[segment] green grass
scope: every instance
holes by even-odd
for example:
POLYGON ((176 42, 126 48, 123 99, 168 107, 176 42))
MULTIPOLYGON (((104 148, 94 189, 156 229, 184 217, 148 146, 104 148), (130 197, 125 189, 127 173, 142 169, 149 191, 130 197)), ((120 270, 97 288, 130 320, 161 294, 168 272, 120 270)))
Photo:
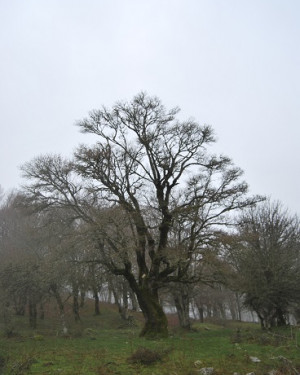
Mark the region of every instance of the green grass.
MULTIPOLYGON (((75 325, 69 316, 70 336, 66 337, 57 336, 57 323, 55 319, 47 319, 39 324, 38 329, 34 332, 27 328, 27 318, 20 318, 14 322, 19 335, 10 338, 0 337, 0 355, 7 360, 5 369, 1 374, 10 375, 32 374, 93 375, 108 375, 112 374, 125 375, 195 375, 201 367, 214 367, 216 375, 232 375, 235 371, 244 374, 254 371, 256 375, 262 375, 273 369, 281 370, 278 374, 293 375, 290 365, 282 359, 277 359, 280 355, 292 362, 294 367, 300 368, 300 349, 297 345, 295 334, 299 334, 295 327, 292 333, 290 329, 278 331, 275 336, 262 332, 257 325, 242 323, 226 323, 225 326, 207 323, 194 325, 195 331, 187 333, 175 328, 167 339, 155 340, 146 340, 138 336, 140 326, 123 328, 123 324, 116 311, 112 308, 106 306, 99 317, 95 317, 87 311, 83 311, 83 322, 75 325), (160 353, 164 353, 161 361, 148 365, 131 362, 127 359, 141 347, 147 348, 160 353), (262 362, 256 363, 251 361, 250 356, 258 357, 262 362)), ((140 318, 136 316, 138 323, 140 318)))

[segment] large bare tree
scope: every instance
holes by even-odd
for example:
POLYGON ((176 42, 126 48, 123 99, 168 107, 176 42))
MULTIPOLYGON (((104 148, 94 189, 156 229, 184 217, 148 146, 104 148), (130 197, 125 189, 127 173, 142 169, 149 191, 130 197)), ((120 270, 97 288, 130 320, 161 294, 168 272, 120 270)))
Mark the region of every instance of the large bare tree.
POLYGON ((167 335, 167 320, 159 301, 159 289, 169 282, 188 280, 191 261, 201 260, 194 255, 209 237, 209 228, 227 223, 227 214, 232 211, 255 203, 260 197, 246 198, 247 184, 241 180, 242 171, 234 166, 228 157, 209 155, 207 147, 215 141, 211 126, 201 126, 194 120, 181 121, 177 119, 179 108, 167 110, 158 98, 139 93, 131 102, 118 102, 110 109, 104 108, 92 111, 87 118, 77 123, 82 132, 96 135, 99 141, 92 147, 83 145, 78 148, 72 161, 64 161, 60 156, 43 156, 23 165, 24 176, 33 182, 27 188, 28 194, 45 207, 53 204, 71 207, 77 215, 89 223, 92 238, 96 241, 101 259, 114 274, 123 275, 136 295, 145 319, 145 325, 141 334, 146 336, 167 335), (185 237, 174 241, 171 232, 178 220, 184 221, 187 230, 180 232, 185 237))

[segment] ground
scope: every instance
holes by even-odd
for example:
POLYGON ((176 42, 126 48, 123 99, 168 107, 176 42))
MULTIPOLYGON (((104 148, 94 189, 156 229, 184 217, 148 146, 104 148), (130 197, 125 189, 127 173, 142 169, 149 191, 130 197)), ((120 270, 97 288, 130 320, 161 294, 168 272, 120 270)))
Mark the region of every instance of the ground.
POLYGON ((292 327, 276 332, 261 332, 259 325, 239 322, 206 322, 202 324, 194 322, 192 332, 179 330, 175 316, 169 316, 170 328, 170 338, 158 340, 147 340, 139 337, 139 331, 142 325, 142 315, 133 312, 135 325, 124 323, 119 316, 116 306, 108 304, 101 304, 101 316, 92 316, 92 306, 89 302, 81 312, 82 322, 77 324, 73 323, 71 312, 67 312, 66 316, 69 327, 69 333, 63 336, 59 330, 60 324, 53 306, 47 310, 45 320, 39 321, 37 330, 33 331, 29 329, 26 317, 14 318, 14 331, 11 337, 5 337, 5 327, 1 325, 0 350, 0 366, 2 366, 2 374, 9 375, 34 374, 91 375, 108 375, 112 374, 125 375, 191 375, 199 373, 199 369, 212 366, 216 375, 232 375, 235 371, 244 374, 254 371, 256 375, 264 375, 273 369, 278 371, 276 375, 296 375, 296 369, 300 370, 300 332, 298 327, 292 327), (253 361, 252 357, 258 358, 260 362, 253 361), (141 360, 147 356, 148 361, 141 360))

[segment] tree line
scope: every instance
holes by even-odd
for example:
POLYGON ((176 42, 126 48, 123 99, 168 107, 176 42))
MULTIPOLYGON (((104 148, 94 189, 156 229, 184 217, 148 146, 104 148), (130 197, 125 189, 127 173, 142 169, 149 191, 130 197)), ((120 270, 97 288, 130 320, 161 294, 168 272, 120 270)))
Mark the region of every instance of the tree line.
POLYGON ((112 292, 124 319, 128 319, 128 306, 142 310, 146 322, 140 335, 148 337, 167 336, 168 330, 164 304, 169 300, 176 307, 182 327, 190 328, 190 301, 196 306, 200 317, 217 312, 225 317, 224 298, 233 318, 240 318, 241 302, 257 314, 264 328, 287 323, 289 312, 299 313, 299 223, 297 217, 292 216, 277 202, 272 202, 261 196, 250 196, 241 169, 235 166, 229 157, 210 153, 210 147, 215 141, 213 130, 210 126, 202 126, 192 119, 178 120, 179 108, 166 109, 158 98, 140 92, 131 102, 118 102, 110 109, 105 107, 90 112, 88 117, 76 123, 82 132, 93 134, 98 141, 94 146, 80 145, 68 160, 58 155, 42 155, 24 164, 21 169, 27 184, 21 191, 1 202, 0 245, 1 267, 0 271, 1 293, 5 294, 7 305, 23 311, 27 303, 33 327, 37 314, 37 307, 46 295, 53 295, 59 307, 62 325, 65 326, 63 297, 68 292, 72 292, 74 317, 79 321, 80 295, 88 291, 93 294, 97 313, 100 290, 104 284, 112 292), (211 305, 206 295, 219 295, 211 305))

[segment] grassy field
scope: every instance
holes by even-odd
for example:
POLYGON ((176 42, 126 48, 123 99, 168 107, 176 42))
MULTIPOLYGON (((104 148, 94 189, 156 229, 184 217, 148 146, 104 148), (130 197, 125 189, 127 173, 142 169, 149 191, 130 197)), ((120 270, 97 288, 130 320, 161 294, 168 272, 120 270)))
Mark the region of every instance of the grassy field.
POLYGON ((136 327, 124 325, 114 306, 103 305, 101 316, 94 317, 87 306, 82 312, 82 322, 74 324, 71 315, 67 317, 70 329, 69 334, 64 337, 58 334, 59 323, 54 314, 42 321, 38 321, 38 327, 35 331, 29 330, 26 316, 14 321, 15 333, 11 338, 5 337, 3 325, 0 340, 0 374, 18 375, 22 374, 105 375, 115 374, 124 375, 188 375, 199 374, 202 367, 213 367, 216 375, 231 375, 235 372, 241 374, 253 372, 257 375, 268 374, 272 369, 274 375, 296 375, 300 370, 300 331, 294 327, 270 333, 262 332, 259 325, 235 322, 201 323, 194 322, 194 332, 182 332, 176 325, 175 319, 170 317, 170 335, 169 339, 151 340, 140 339, 138 335, 142 323, 139 314, 135 316, 136 327), (261 362, 254 362, 252 357, 257 357, 261 362))

